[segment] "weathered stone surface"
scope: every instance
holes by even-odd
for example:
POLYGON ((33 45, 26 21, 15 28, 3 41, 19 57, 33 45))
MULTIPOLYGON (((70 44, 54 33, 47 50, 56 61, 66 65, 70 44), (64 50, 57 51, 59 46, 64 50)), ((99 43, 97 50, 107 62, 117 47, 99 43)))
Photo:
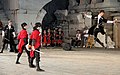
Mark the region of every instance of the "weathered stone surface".
MULTIPOLYGON (((61 49, 56 49, 53 48, 49 49, 42 49, 42 52, 45 53, 41 55, 41 64, 40 62, 41 68, 45 70, 45 72, 37 72, 35 68, 29 68, 28 61, 27 62, 27 57, 26 53, 23 53, 21 58, 20 59, 21 64, 15 64, 15 59, 16 61, 17 54, 13 53, 10 53, 6 51, 2 54, 0 54, 0 75, 119 75, 120 73, 120 51, 114 50, 115 49, 111 50, 107 49, 108 50, 100 49, 86 49, 88 48, 81 49, 83 48, 73 49, 78 51, 65 51, 61 49)), ((35 65, 35 60, 34 63, 35 65)))

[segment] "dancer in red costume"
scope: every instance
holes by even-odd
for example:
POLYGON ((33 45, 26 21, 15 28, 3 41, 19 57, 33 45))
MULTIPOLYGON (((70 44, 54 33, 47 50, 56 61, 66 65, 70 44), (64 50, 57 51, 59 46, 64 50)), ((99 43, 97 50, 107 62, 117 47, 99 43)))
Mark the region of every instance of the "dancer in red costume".
POLYGON ((44 30, 43 35, 43 46, 45 46, 46 48, 47 44, 47 35, 46 30, 44 30))
POLYGON ((35 70, 40 71, 44 71, 44 70, 40 68, 39 64, 40 60, 40 51, 39 53, 41 46, 41 32, 39 31, 41 27, 41 23, 37 22, 39 23, 36 23, 33 29, 33 31, 30 36, 30 44, 32 48, 31 53, 30 51, 30 55, 31 59, 30 57, 30 62, 29 66, 32 68, 34 68, 33 61, 36 57, 36 65, 37 69, 35 70))
POLYGON ((56 46, 57 40, 56 38, 57 32, 56 30, 53 30, 52 39, 52 45, 55 46, 56 46))
POLYGON ((23 52, 23 50, 25 50, 28 56, 28 63, 30 60, 29 51, 27 50, 25 46, 27 45, 28 41, 28 35, 26 30, 27 26, 27 24, 26 23, 22 23, 21 25, 22 29, 19 34, 17 38, 19 40, 18 49, 18 53, 17 57, 16 64, 20 64, 19 60, 23 52))
POLYGON ((63 41, 62 42, 63 38, 63 34, 64 36, 62 29, 60 27, 58 30, 58 38, 57 42, 58 46, 62 46, 61 45, 63 41))
POLYGON ((47 40, 47 46, 50 46, 51 44, 51 34, 50 29, 48 29, 47 40))

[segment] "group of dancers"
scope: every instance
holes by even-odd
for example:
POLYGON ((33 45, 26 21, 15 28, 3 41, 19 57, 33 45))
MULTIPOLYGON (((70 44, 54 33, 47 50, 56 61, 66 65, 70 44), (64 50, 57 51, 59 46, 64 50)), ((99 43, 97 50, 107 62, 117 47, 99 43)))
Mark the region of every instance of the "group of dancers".
POLYGON ((16 61, 16 64, 20 64, 20 61, 19 60, 23 52, 23 50, 25 50, 27 54, 28 58, 29 67, 31 68, 35 68, 36 67, 36 70, 39 71, 44 71, 44 70, 40 68, 39 64, 40 60, 40 56, 41 40, 41 33, 40 31, 41 27, 41 23, 37 22, 33 28, 33 30, 30 36, 31 37, 28 37, 28 33, 26 29, 27 29, 27 25, 26 23, 22 23, 21 25, 22 29, 19 33, 17 37, 15 34, 15 30, 13 24, 12 26, 12 22, 10 19, 8 22, 8 25, 7 25, 3 28, 2 33, 3 46, 1 51, 0 52, 1 53, 3 53, 3 51, 5 47, 6 44, 9 44, 10 46, 10 52, 13 52, 18 53, 16 61), (14 39, 15 39, 17 38, 19 42, 18 43, 18 48, 17 50, 15 44, 14 39), (33 64, 33 62, 36 57, 36 66, 33 64), (28 42, 28 38, 30 38, 29 40, 28 42))
MULTIPOLYGON (((63 42, 63 38, 64 34, 61 28, 59 28, 43 30, 43 34, 42 32, 41 29, 42 31, 41 23, 38 22, 34 24, 33 30, 30 36, 30 38, 28 35, 27 29, 26 31, 28 25, 26 23, 22 23, 21 25, 22 29, 19 33, 18 36, 15 35, 15 31, 13 26, 12 25, 12 21, 10 20, 9 19, 8 23, 7 27, 6 25, 2 32, 2 37, 4 38, 3 41, 3 47, 0 53, 3 53, 4 48, 6 43, 9 43, 10 45, 10 51, 14 50, 16 52, 15 46, 14 48, 13 46, 15 45, 13 40, 17 37, 18 40, 19 41, 18 46, 18 53, 16 61, 16 64, 20 64, 20 60, 19 62, 21 56, 23 52, 23 50, 25 50, 27 54, 28 58, 29 67, 31 68, 35 68, 36 67, 36 70, 39 71, 43 71, 45 70, 41 69, 39 64, 40 60, 40 50, 42 45, 46 47, 49 46, 61 46, 61 45, 63 42), (36 57, 36 66, 33 63, 33 62, 36 57), (29 40, 27 39, 29 38, 29 40)), ((97 24, 92 26, 89 30, 88 33, 90 35, 94 35, 95 39, 98 43, 104 47, 104 44, 97 38, 97 34, 100 33, 104 35, 105 34, 103 22, 108 23, 115 23, 116 21, 117 20, 111 21, 110 21, 106 19, 103 17, 105 13, 105 11, 103 10, 101 10, 98 15, 97 20, 97 24)), ((85 17, 92 18, 92 16, 85 14, 83 15, 87 16, 85 17)))
POLYGON ((51 29, 43 30, 43 34, 42 38, 43 42, 42 40, 43 44, 43 46, 45 47, 49 47, 52 46, 50 47, 57 46, 61 46, 63 42, 63 36, 64 34, 61 28, 53 28, 55 29, 51 29))
POLYGON ((26 23, 22 23, 21 25, 22 29, 18 35, 17 38, 19 40, 18 49, 18 53, 16 61, 16 64, 20 64, 19 60, 23 52, 23 50, 25 50, 27 54, 28 58, 29 67, 31 68, 35 68, 36 67, 36 70, 39 71, 43 71, 45 70, 41 69, 39 64, 40 60, 40 56, 41 42, 41 37, 42 33, 40 32, 41 28, 41 23, 38 22, 34 24, 36 25, 33 27, 33 30, 30 36, 31 37, 28 37, 28 35, 26 28, 27 30, 27 24, 26 23), (36 57, 36 66, 33 64, 33 62, 36 57), (29 38, 29 40, 28 42, 28 38, 29 38))

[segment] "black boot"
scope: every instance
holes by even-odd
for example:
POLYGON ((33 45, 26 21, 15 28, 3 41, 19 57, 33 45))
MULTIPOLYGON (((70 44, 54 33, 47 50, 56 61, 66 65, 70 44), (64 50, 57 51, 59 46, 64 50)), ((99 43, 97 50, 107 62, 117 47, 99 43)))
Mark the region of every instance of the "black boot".
POLYGON ((30 58, 29 67, 31 68, 35 68, 37 66, 33 65, 33 58, 30 58))
POLYGON ((30 57, 28 57, 28 62, 30 65, 30 57))
POLYGON ((42 69, 41 69, 39 65, 39 61, 36 61, 36 67, 37 67, 36 71, 46 71, 42 69))
POLYGON ((20 64, 19 59, 21 55, 20 52, 17 56, 16 64, 20 64))
POLYGON ((17 53, 18 53, 18 49, 17 51, 16 46, 15 44, 13 47, 14 48, 14 52, 17 53))
POLYGON ((46 70, 40 69, 42 68, 37 68, 36 71, 40 71, 44 72, 46 70))
POLYGON ((0 53, 3 53, 3 49, 2 49, 0 53))
POLYGON ((5 43, 6 44, 4 41, 2 49, 0 53, 3 53, 3 51, 5 47, 5 43))
POLYGON ((3 51, 0 52, 1 53, 3 53, 3 51))
POLYGON ((103 47, 105 47, 104 44, 105 43, 99 42, 99 44, 103 47))
POLYGON ((103 47, 105 47, 103 43, 97 38, 96 41, 103 47))
POLYGON ((39 62, 36 62, 36 67, 37 67, 36 71, 46 71, 42 69, 41 69, 39 65, 39 62))
POLYGON ((105 47, 103 43, 101 43, 102 47, 105 47))

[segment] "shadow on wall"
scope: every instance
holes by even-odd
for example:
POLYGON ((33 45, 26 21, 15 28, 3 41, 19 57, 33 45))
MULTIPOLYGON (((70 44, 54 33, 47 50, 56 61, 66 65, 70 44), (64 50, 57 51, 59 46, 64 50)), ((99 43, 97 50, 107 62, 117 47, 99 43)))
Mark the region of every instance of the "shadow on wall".
POLYGON ((42 25, 43 23, 44 27, 48 27, 53 26, 53 25, 57 19, 55 15, 54 14, 56 10, 63 10, 68 9, 69 1, 70 0, 52 0, 52 1, 46 4, 43 8, 47 13, 45 15, 42 21, 42 25))

